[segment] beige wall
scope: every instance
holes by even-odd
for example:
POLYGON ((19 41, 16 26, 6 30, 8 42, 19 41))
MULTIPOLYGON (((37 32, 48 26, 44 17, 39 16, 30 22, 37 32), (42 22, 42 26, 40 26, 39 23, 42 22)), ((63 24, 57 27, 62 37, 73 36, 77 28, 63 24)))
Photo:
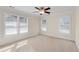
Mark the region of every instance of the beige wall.
POLYGON ((75 36, 74 38, 75 33, 74 35, 75 31, 74 26, 74 20, 75 22, 74 17, 74 10, 66 10, 68 11, 56 12, 55 12, 51 15, 47 16, 47 22, 48 20, 47 27, 47 31, 45 32, 41 31, 41 33, 46 35, 55 37, 60 38, 62 38, 70 40, 74 40, 75 36), (60 18, 63 16, 70 16, 71 17, 71 21, 70 30, 71 31, 70 34, 60 33, 59 30, 59 24, 60 18))
POLYGON ((75 26, 76 24, 75 29, 76 29, 75 32, 75 39, 77 47, 79 48, 79 7, 76 7, 76 15, 75 13, 76 17, 76 19, 75 19, 76 21, 75 26))
MULTIPOLYGON (((40 19, 41 20, 39 16, 29 15, 31 14, 26 14, 22 12, 22 13, 16 10, 17 11, 13 10, 10 11, 6 10, 0 10, 0 33, 4 34, 2 33, 4 30, 4 26, 3 22, 4 18, 4 14, 8 13, 9 14, 14 14, 19 16, 23 16, 23 15, 27 17, 28 17, 29 21, 29 33, 25 34, 18 35, 6 36, 0 36, 0 45, 11 42, 22 39, 32 36, 34 36, 40 33, 39 32, 41 33, 40 34, 48 35, 53 37, 62 38, 70 40, 74 40, 75 38, 75 16, 74 18, 75 14, 74 10, 71 10, 59 12, 55 12, 51 15, 47 16, 48 23, 47 26, 47 32, 44 32, 40 31, 40 19), (63 16, 70 16, 71 18, 71 26, 70 24, 71 29, 70 27, 71 30, 70 34, 66 34, 60 33, 58 29, 59 29, 58 25, 59 27, 59 18, 63 16)), ((77 24, 78 22, 78 16, 77 18, 77 24)), ((78 45, 78 42, 77 43, 78 45)))
POLYGON ((12 14, 20 16, 24 16, 28 17, 28 21, 29 23, 28 24, 29 28, 29 32, 25 34, 15 35, 6 36, 2 35, 2 37, 0 34, 0 45, 13 42, 14 41, 23 39, 31 36, 35 36, 35 35, 39 34, 39 19, 41 19, 37 16, 35 16, 28 14, 26 14, 22 12, 22 13, 16 10, 13 11, 12 9, 12 11, 8 10, 3 10, 5 9, 1 10, 0 8, 0 33, 2 33, 3 35, 4 29, 4 22, 3 24, 4 19, 4 15, 7 14, 12 14))

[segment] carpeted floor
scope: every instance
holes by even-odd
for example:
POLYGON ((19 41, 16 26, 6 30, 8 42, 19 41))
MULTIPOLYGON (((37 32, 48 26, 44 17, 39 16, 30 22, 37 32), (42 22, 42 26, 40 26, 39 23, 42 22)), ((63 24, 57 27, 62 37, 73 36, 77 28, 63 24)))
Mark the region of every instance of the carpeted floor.
POLYGON ((37 36, 32 38, 27 39, 27 44, 16 49, 15 51, 18 52, 78 52, 78 50, 74 42, 72 41, 62 39, 58 39, 49 37, 42 35, 37 36))

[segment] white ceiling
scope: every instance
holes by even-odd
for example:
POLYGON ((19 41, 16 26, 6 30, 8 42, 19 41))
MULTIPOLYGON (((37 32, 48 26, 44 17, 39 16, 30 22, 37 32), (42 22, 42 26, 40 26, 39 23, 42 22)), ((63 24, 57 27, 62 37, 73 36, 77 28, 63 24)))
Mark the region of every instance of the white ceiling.
MULTIPOLYGON (((71 6, 50 6, 51 8, 50 12, 58 12, 67 11, 71 11, 75 8, 71 6)), ((27 12, 33 14, 33 12, 37 9, 34 8, 34 6, 15 6, 15 9, 25 12, 27 12)), ((39 13, 34 13, 34 14, 38 14, 39 13)))
MULTIPOLYGON (((20 10, 26 12, 30 12, 30 13, 36 10, 34 7, 35 6, 15 6, 15 9, 20 10)), ((52 7, 51 5, 51 10, 53 11, 54 10, 58 11, 62 11, 66 10, 64 11, 69 10, 73 10, 71 9, 75 7, 67 6, 54 6, 52 7)))
MULTIPOLYGON (((71 11, 75 9, 75 7, 71 6, 48 6, 52 9, 49 11, 53 13, 54 12, 58 12, 67 11, 71 11)), ((38 13, 32 13, 37 9, 33 8, 36 6, 14 6, 15 8, 13 9, 19 10, 19 11, 32 14, 39 15, 38 13)), ((10 8, 7 6, 6 6, 6 7, 10 8)), ((3 5, 3 7, 4 7, 4 6, 3 5)))

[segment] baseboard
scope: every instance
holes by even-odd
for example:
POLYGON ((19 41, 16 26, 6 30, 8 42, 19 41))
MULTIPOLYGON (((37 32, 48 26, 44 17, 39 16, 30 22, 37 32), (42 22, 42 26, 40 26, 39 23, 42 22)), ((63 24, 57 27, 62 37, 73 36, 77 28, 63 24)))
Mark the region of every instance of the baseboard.
POLYGON ((58 37, 48 35, 44 34, 39 34, 42 35, 52 38, 58 39, 62 39, 63 41, 63 39, 69 41, 75 42, 75 40, 70 40, 58 37))

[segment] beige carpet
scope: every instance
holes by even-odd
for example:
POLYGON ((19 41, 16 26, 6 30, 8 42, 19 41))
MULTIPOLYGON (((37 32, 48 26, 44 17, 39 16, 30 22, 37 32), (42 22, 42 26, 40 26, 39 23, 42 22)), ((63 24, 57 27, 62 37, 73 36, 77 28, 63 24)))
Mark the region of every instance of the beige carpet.
POLYGON ((53 38, 42 35, 37 36, 32 38, 27 39, 27 45, 25 45, 19 48, 15 49, 16 52, 77 52, 78 50, 74 42, 68 40, 60 39, 53 38))

